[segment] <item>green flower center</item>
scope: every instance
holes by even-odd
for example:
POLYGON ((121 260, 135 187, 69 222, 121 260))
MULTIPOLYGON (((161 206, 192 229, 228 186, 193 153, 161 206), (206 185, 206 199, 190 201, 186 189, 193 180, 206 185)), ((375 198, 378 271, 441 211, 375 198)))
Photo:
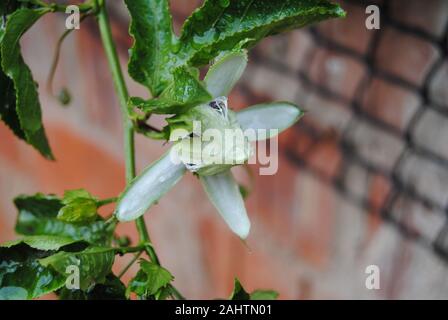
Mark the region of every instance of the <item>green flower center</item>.
POLYGON ((233 111, 228 109, 227 101, 227 97, 219 97, 206 104, 202 104, 190 110, 184 117, 189 118, 192 123, 191 131, 189 135, 177 142, 174 147, 180 160, 184 163, 187 169, 200 175, 213 175, 227 170, 233 166, 242 164, 248 160, 252 151, 250 144, 239 124, 233 111))

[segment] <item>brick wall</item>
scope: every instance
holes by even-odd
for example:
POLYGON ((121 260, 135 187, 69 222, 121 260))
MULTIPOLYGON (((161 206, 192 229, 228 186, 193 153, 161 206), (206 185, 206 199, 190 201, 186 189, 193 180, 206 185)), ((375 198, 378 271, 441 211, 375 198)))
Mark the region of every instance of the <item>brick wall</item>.
MULTIPOLYGON (((237 109, 258 102, 278 99, 294 101, 309 111, 303 120, 280 137, 279 172, 274 176, 256 176, 256 187, 246 202, 254 226, 246 246, 231 234, 206 198, 197 180, 191 176, 181 181, 146 217, 155 244, 163 262, 176 276, 176 285, 190 298, 225 297, 230 293, 233 276, 238 276, 248 289, 276 288, 284 299, 342 298, 448 298, 448 227, 445 223, 448 209, 448 130, 447 60, 448 44, 448 0, 373 1, 381 6, 381 30, 369 31, 364 26, 366 1, 341 1, 348 14, 345 20, 324 22, 318 26, 266 39, 252 52, 249 67, 238 87, 230 96, 230 104, 237 109), (381 290, 368 291, 364 286, 366 265, 377 264, 381 271, 381 290)), ((47 162, 28 146, 14 138, 4 125, 0 124, 0 241, 12 239, 15 213, 11 199, 19 193, 44 192, 62 194, 64 189, 85 187, 102 198, 118 194, 124 186, 120 118, 118 105, 94 22, 88 21, 65 42, 55 84, 57 89, 66 85, 74 96, 69 108, 62 107, 46 93, 44 86, 55 42, 63 27, 63 17, 48 16, 35 26, 23 41, 25 57, 39 83, 45 123, 57 161, 47 162)), ((113 3, 114 34, 119 44, 123 67, 126 62, 130 40, 127 35, 127 17, 120 1, 113 3)), ((139 170, 164 152, 161 143, 137 137, 137 160, 139 170)), ((172 0, 177 31, 182 20, 200 1, 172 0)), ((126 78, 132 94, 145 95, 145 89, 126 78)), ((120 225, 120 232, 137 237, 133 223, 120 225)))

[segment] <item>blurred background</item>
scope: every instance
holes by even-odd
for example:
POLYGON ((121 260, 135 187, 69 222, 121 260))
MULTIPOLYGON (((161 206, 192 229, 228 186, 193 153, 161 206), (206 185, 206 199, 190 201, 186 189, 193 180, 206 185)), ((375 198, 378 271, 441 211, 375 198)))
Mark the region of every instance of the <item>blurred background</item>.
MULTIPOLYGON (((175 285, 189 298, 225 297, 230 294, 234 276, 238 277, 247 289, 270 288, 280 291, 280 299, 373 299, 448 298, 448 227, 446 220, 448 209, 448 0, 417 0, 359 1, 338 1, 348 13, 346 19, 330 21, 311 27, 266 39, 251 52, 249 66, 242 80, 230 97, 230 104, 235 110, 261 101, 280 100, 293 101, 309 111, 298 124, 280 136, 279 172, 273 176, 258 176, 257 166, 252 166, 256 183, 246 202, 253 227, 247 246, 231 233, 207 199, 197 179, 189 174, 145 216, 153 241, 163 264, 176 276, 175 285), (368 31, 365 26, 367 4, 378 4, 381 14, 381 29, 368 31), (373 264, 380 267, 380 290, 367 290, 365 284, 367 266, 373 264)), ((44 121, 57 161, 47 162, 33 149, 13 136, 4 124, 0 123, 0 241, 13 240, 16 211, 11 201, 17 195, 39 192, 62 194, 65 189, 86 188, 98 197, 113 197, 124 189, 124 167, 122 157, 122 131, 118 104, 95 22, 89 17, 64 43, 54 86, 56 92, 66 86, 73 96, 69 107, 63 107, 47 93, 45 86, 57 40, 64 30, 65 17, 62 13, 47 16, 31 29, 22 42, 25 59, 39 84, 44 121)), ((121 0, 110 0, 110 14, 124 69, 132 41, 128 35, 128 14, 121 0)), ((167 147, 138 135, 136 145, 139 171, 160 156, 167 147)), ((177 33, 183 21, 202 1, 188 0, 172 0, 171 4, 177 33)), ((148 96, 146 90, 126 77, 132 95, 148 96)), ((133 223, 120 225, 119 234, 130 234, 136 242, 137 236, 133 223)), ((130 257, 125 257, 116 262, 115 269, 120 271, 130 257)), ((127 280, 138 270, 136 265, 124 276, 127 280)), ((163 125, 163 119, 154 119, 154 125, 163 125)))

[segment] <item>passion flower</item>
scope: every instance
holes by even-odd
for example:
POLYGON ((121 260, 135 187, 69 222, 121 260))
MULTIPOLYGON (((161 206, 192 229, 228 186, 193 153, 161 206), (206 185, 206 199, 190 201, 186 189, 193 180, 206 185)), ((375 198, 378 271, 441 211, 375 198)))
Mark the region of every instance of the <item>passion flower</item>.
POLYGON ((296 106, 287 102, 278 102, 255 105, 236 113, 229 109, 227 103, 227 96, 242 74, 247 64, 246 51, 228 53, 222 57, 211 67, 204 80, 207 89, 214 99, 208 103, 199 105, 182 114, 168 119, 171 131, 170 140, 177 140, 172 148, 158 160, 146 168, 127 188, 120 198, 115 214, 119 221, 128 221, 136 219, 142 215, 180 180, 187 170, 197 174, 210 200, 233 232, 243 239, 247 238, 250 228, 250 223, 239 188, 230 171, 230 167, 247 162, 252 152, 250 142, 272 137, 294 124, 304 113, 296 106), (217 134, 221 133, 224 139, 205 139, 212 129, 217 134), (199 129, 193 127, 195 123, 201 124, 199 129), (259 135, 260 129, 269 134, 259 135), (246 135, 248 130, 255 134, 246 135), (183 129, 181 135, 177 129, 183 129))

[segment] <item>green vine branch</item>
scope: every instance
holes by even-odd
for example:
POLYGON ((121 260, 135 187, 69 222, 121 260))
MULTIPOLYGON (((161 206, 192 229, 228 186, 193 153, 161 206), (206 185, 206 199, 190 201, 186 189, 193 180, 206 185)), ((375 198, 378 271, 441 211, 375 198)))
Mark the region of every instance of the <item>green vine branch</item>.
MULTIPOLYGON (((126 175, 127 185, 131 182, 135 176, 135 154, 134 131, 133 124, 128 111, 128 102, 129 96, 122 72, 115 44, 113 39, 105 0, 94 0, 98 9, 97 18, 102 41, 109 65, 117 94, 119 99, 122 116, 124 135, 124 148, 126 175)), ((136 220, 136 227, 140 238, 140 242, 145 244, 144 249, 152 261, 160 265, 159 259, 153 247, 147 244, 151 242, 147 227, 143 217, 136 220)), ((173 286, 173 292, 178 299, 183 299, 183 296, 173 286)))

